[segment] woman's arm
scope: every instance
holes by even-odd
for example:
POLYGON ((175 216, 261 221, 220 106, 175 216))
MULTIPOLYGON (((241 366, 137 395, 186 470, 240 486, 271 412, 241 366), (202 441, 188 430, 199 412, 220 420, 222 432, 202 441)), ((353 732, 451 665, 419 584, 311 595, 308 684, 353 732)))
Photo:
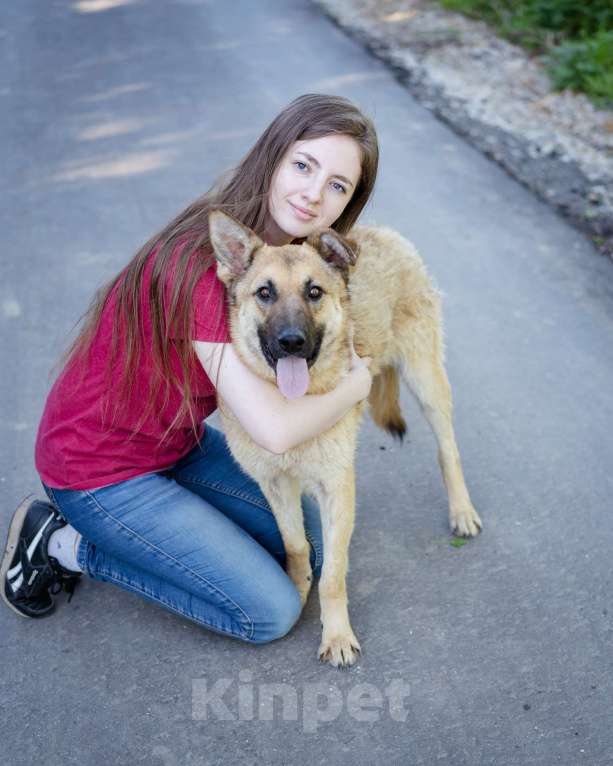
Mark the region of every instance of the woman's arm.
POLYGON ((219 393, 246 431, 257 444, 275 454, 280 454, 329 429, 357 403, 368 396, 372 381, 368 366, 370 358, 361 359, 353 351, 353 367, 332 391, 324 394, 308 394, 293 400, 287 400, 274 384, 259 377, 244 365, 231 344, 212 343, 194 340, 195 351, 205 371, 219 393))

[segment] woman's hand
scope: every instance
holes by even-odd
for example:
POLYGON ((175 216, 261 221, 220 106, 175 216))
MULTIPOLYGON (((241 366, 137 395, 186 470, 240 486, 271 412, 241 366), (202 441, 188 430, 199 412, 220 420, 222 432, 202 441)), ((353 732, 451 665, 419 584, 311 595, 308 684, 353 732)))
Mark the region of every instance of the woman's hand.
POLYGON ((353 322, 349 321, 349 339, 351 354, 351 367, 347 375, 352 381, 352 385, 358 402, 368 397, 372 383, 372 376, 370 372, 369 367, 372 361, 372 357, 362 357, 358 356, 355 350, 353 342, 354 332, 353 322))

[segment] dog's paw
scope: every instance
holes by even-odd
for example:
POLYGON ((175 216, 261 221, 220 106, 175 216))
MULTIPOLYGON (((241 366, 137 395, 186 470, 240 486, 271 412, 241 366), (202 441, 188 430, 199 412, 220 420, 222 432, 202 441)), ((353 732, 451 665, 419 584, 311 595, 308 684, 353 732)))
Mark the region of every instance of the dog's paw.
POLYGON ((465 537, 472 537, 477 535, 483 527, 482 522, 479 516, 470 503, 468 506, 450 512, 450 524, 451 530, 455 535, 465 537))
POLYGON ((354 634, 350 629, 346 634, 338 635, 329 638, 324 637, 319 648, 319 660, 322 662, 329 661, 333 666, 342 668, 351 666, 357 661, 361 651, 361 647, 354 634))

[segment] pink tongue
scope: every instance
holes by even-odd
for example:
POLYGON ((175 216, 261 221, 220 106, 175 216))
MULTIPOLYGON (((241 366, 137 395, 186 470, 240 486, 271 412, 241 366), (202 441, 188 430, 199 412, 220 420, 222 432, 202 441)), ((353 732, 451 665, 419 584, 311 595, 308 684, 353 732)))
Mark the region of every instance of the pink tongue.
POLYGON ((293 356, 278 359, 276 368, 277 384, 282 394, 288 399, 294 399, 302 396, 306 393, 309 383, 309 375, 306 359, 293 356))

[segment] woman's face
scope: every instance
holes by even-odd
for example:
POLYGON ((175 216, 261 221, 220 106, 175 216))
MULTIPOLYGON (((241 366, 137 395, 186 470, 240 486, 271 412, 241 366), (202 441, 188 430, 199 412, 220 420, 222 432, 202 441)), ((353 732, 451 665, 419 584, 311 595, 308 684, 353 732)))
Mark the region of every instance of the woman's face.
POLYGON ((268 200, 269 212, 264 238, 269 245, 283 245, 295 238, 303 238, 315 231, 329 227, 339 218, 355 191, 359 181, 361 170, 361 150, 356 141, 347 135, 331 134, 320 138, 297 141, 291 146, 274 171, 268 200))

